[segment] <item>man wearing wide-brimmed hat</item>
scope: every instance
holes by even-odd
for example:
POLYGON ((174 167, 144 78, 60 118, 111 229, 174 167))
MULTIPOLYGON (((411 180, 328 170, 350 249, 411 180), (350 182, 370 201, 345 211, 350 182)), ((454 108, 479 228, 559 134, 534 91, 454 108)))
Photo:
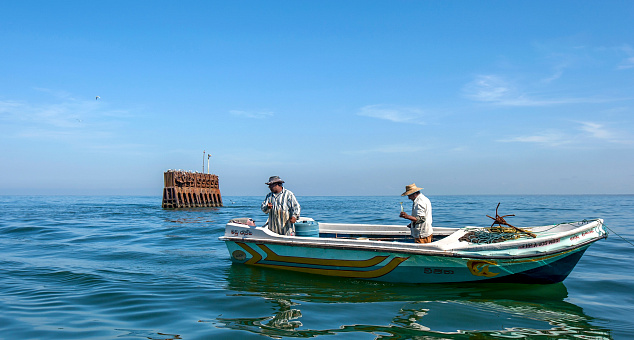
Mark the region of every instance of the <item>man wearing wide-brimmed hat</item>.
POLYGON ((412 208, 412 214, 410 215, 404 212, 399 213, 401 217, 411 221, 408 226, 411 230, 411 234, 416 243, 428 243, 432 242, 432 235, 433 231, 432 226, 432 208, 430 200, 419 191, 423 189, 418 187, 413 183, 406 186, 406 191, 400 196, 406 196, 413 201, 412 208))
POLYGON ((269 214, 268 222, 268 228, 272 231, 281 235, 295 236, 295 228, 294 224, 300 216, 300 206, 295 196, 291 191, 284 188, 283 185, 284 181, 278 176, 271 176, 266 184, 269 188, 271 192, 266 196, 261 206, 262 211, 269 214))

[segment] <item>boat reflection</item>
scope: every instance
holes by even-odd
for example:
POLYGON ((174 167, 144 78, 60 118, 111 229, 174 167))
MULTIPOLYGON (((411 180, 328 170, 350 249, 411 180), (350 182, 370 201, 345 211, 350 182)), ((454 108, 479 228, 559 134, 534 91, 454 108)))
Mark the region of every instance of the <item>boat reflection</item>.
POLYGON ((227 272, 227 290, 233 292, 230 296, 251 299, 249 303, 254 306, 263 304, 274 312, 252 317, 253 310, 238 312, 250 316, 242 318, 215 318, 216 327, 241 330, 271 337, 310 337, 348 333, 365 334, 377 338, 487 338, 491 337, 512 338, 578 338, 611 339, 611 330, 593 324, 593 319, 585 314, 580 306, 564 301, 568 294, 564 283, 547 285, 499 284, 447 284, 411 285, 380 283, 317 276, 238 265, 232 265, 227 272))

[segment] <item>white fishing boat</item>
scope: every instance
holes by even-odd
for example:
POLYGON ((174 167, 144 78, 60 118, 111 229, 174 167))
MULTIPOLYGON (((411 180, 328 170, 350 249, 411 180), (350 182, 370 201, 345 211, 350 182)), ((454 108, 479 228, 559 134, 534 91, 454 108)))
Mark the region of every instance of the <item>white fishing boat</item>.
POLYGON ((434 227, 433 242, 425 244, 412 243, 409 227, 401 225, 383 225, 316 222, 312 219, 303 217, 296 223, 297 236, 276 235, 265 226, 256 226, 250 218, 235 219, 226 224, 225 235, 219 238, 226 243, 233 262, 256 266, 315 274, 390 282, 407 283, 490 282, 538 283, 554 283, 563 281, 570 273, 590 245, 608 235, 602 219, 587 220, 526 228, 522 229, 509 225, 496 213, 496 221, 505 224, 488 227, 466 227, 460 228, 434 227))

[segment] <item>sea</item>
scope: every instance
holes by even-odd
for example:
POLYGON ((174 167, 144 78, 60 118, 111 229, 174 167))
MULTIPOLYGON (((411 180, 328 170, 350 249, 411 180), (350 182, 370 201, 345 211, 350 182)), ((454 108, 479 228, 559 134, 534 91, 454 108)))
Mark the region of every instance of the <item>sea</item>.
MULTIPOLYGON (((434 227, 490 226, 497 206, 509 224, 524 227, 602 218, 611 235, 593 244, 563 283, 545 285, 468 283, 456 284, 397 284, 328 277, 232 264, 225 243, 219 240, 230 218, 251 217, 261 226, 267 218, 259 208, 264 197, 223 197, 223 207, 170 210, 161 209, 161 196, 0 196, 0 339, 290 339, 294 338, 361 339, 634 339, 634 195, 514 196, 431 196, 434 227)), ((406 211, 411 210, 411 202, 399 196, 363 197, 328 197, 298 196, 302 215, 323 222, 405 224, 398 216, 402 202, 406 211)))

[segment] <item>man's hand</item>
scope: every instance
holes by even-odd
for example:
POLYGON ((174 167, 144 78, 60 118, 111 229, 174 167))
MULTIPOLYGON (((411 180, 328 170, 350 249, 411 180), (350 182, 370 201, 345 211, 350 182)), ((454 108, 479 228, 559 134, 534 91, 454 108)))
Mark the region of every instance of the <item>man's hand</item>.
POLYGON ((268 208, 271 209, 272 209, 273 206, 272 203, 268 202, 270 203, 267 203, 268 208))
POLYGON ((416 221, 416 218, 404 212, 401 212, 399 216, 400 217, 411 221, 414 222, 416 221))
POLYGON ((290 222, 292 223, 296 223, 297 219, 295 216, 293 216, 290 218, 290 222))

